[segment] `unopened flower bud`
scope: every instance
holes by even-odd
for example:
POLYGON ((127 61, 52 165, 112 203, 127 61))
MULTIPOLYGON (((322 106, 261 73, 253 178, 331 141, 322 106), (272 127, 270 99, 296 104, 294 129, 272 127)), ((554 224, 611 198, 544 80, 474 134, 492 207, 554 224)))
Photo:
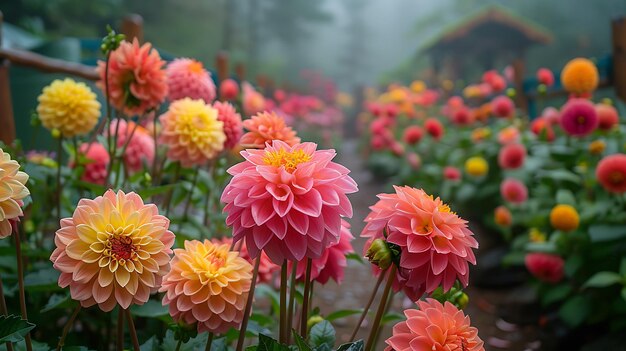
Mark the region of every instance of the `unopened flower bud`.
POLYGON ((59 129, 54 128, 54 129, 51 130, 51 134, 53 138, 57 139, 61 137, 61 133, 59 129))
POLYGON ((464 309, 468 304, 469 302, 469 298, 467 294, 466 293, 462 293, 460 297, 458 298, 456 302, 458 306, 460 309, 464 309))
POLYGON ((372 242, 367 252, 366 256, 370 262, 376 265, 383 270, 389 268, 392 262, 392 253, 385 240, 381 239, 377 239, 372 242))
POLYGON ((310 317, 307 322, 307 327, 309 330, 315 325, 323 321, 324 319, 323 317, 319 315, 315 315, 310 317))

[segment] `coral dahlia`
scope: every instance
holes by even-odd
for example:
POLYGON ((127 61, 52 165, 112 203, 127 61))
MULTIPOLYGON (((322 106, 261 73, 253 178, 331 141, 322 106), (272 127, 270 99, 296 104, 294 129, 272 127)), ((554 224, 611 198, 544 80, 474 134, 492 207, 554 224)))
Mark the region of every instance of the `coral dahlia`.
POLYGON ((279 140, 291 146, 300 143, 300 139, 294 130, 286 124, 285 120, 274 112, 261 112, 249 119, 243 121, 243 125, 248 131, 241 137, 240 142, 244 147, 251 148, 264 148, 267 142, 275 140, 279 140))
MULTIPOLYGON (((96 141, 92 143, 83 143, 79 148, 79 154, 83 155, 87 161, 80 165, 84 167, 84 171, 80 180, 90 183, 104 185, 107 177, 107 168, 110 161, 110 155, 104 146, 96 141)), ((70 169, 76 167, 76 162, 72 160, 69 165, 70 169)))
MULTIPOLYGON (((128 115, 142 115, 151 110, 156 108, 165 100, 168 90, 166 76, 164 68, 165 64, 156 49, 153 49, 150 43, 146 43, 140 46, 138 40, 134 39, 132 43, 125 41, 121 43, 119 47, 110 53, 108 72, 108 87, 111 104, 128 115)), ((105 84, 106 62, 98 61, 97 71, 100 77, 98 84, 106 96, 107 92, 105 84)))
POLYGON ((429 293, 441 285, 446 292, 452 287, 457 279, 466 287, 469 279, 468 263, 476 264, 476 260, 472 249, 478 248, 478 243, 467 226, 467 222, 451 211, 449 207, 439 199, 426 194, 422 189, 394 186, 395 193, 378 195, 379 201, 370 208, 371 212, 365 219, 366 225, 360 236, 367 238, 366 251, 374 240, 383 239, 385 234, 388 242, 399 246, 401 252, 399 266, 394 287, 396 291, 403 289, 409 298, 416 302, 424 292, 429 293))
POLYGON ((328 246, 339 241, 341 230, 341 217, 352 217, 352 207, 346 195, 357 191, 357 185, 349 175, 349 169, 331 161, 336 155, 335 150, 316 150, 317 145, 313 143, 304 143, 291 146, 280 140, 274 140, 263 150, 248 149, 241 152, 245 160, 227 170, 233 177, 224 190, 221 199, 226 205, 223 211, 227 212, 226 224, 233 227, 233 237, 236 242, 245 238, 247 248, 252 258, 256 258, 263 249, 276 264, 282 264, 284 260, 301 260, 305 257, 314 259, 320 257, 328 246))
POLYGON ((140 196, 133 192, 126 194, 121 190, 116 193, 109 189, 105 194, 94 199, 81 199, 72 217, 61 219, 61 228, 56 232, 55 241, 56 248, 50 258, 55 269, 61 272, 58 283, 63 288, 69 286, 71 297, 80 302, 83 307, 88 307, 98 304, 103 311, 111 311, 118 303, 124 310, 132 304, 144 304, 149 298, 150 293, 155 292, 161 284, 161 279, 169 269, 171 247, 174 242, 174 234, 168 230, 169 220, 158 213, 157 207, 153 204, 144 204, 140 196))
POLYGON ((218 111, 218 120, 223 122, 223 128, 226 139, 224 142, 224 149, 233 149, 238 144, 243 133, 243 129, 241 115, 237 113, 233 105, 227 102, 221 102, 217 101, 213 103, 213 108, 218 111))
POLYGON ((117 132, 117 147, 121 150, 125 145, 126 147, 123 157, 124 165, 131 173, 135 173, 143 169, 145 165, 151 165, 154 159, 155 143, 154 139, 145 128, 130 121, 126 121, 122 119, 116 119, 109 125, 109 133, 114 136, 117 132))
POLYGON ((604 157, 599 163, 596 170, 596 177, 598 181, 607 191, 615 193, 622 193, 626 192, 626 154, 615 154, 604 157))
POLYGON ((429 299, 417 302, 419 310, 409 309, 403 311, 407 319, 395 325, 391 337, 385 341, 388 346, 384 351, 484 351, 483 342, 478 335, 478 330, 470 325, 470 318, 448 301, 444 304, 434 299, 429 299))
POLYGON ((555 284, 562 280, 564 273, 564 260, 559 256, 553 254, 541 253, 528 253, 525 258, 525 265, 531 274, 542 281, 555 284))

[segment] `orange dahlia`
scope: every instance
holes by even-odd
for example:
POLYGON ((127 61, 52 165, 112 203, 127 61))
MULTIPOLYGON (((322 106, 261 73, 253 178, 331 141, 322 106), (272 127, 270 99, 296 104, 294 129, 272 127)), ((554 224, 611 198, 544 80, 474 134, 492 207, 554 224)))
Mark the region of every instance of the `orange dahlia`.
POLYGON ((81 199, 72 217, 61 219, 61 228, 56 232, 55 241, 56 248, 50 258, 55 269, 61 272, 58 283, 61 288, 69 286, 72 298, 79 301, 84 308, 97 304, 104 311, 111 311, 118 303, 124 310, 132 304, 142 305, 148 300, 151 293, 156 291, 161 284, 161 279, 169 269, 171 247, 174 242, 174 234, 168 230, 169 220, 158 213, 157 207, 153 204, 144 204, 140 196, 132 192, 127 194, 120 190, 116 193, 109 189, 105 194, 94 199, 81 199))
POLYGON ((25 185, 28 179, 28 175, 26 173, 19 171, 20 166, 18 162, 11 159, 11 156, 0 148, 0 238, 4 238, 10 235, 12 231, 12 227, 10 221, 14 220, 23 215, 21 207, 23 205, 22 200, 30 194, 25 185))
POLYGON ((237 328, 243 319, 246 302, 251 285, 252 273, 252 265, 235 251, 230 251, 228 244, 215 244, 207 240, 203 242, 195 240, 184 242, 184 249, 175 249, 170 271, 165 275, 160 291, 166 293, 163 299, 163 305, 168 305, 171 316, 176 320, 190 324, 197 323, 197 328, 200 333, 205 331, 219 333, 225 332, 232 327, 237 328))
POLYGON ((264 148, 266 143, 276 139, 284 142, 291 146, 300 142, 300 139, 294 130, 286 124, 285 120, 274 112, 261 112, 249 119, 243 121, 243 126, 249 131, 241 137, 240 142, 244 147, 251 148, 264 148))
POLYGON ((561 73, 561 81, 563 86, 568 92, 576 94, 583 94, 592 92, 597 88, 599 80, 599 73, 594 63, 586 58, 575 58, 568 62, 564 67, 561 73))
MULTIPOLYGON (((110 53, 108 72, 108 88, 112 105, 128 115, 141 115, 157 107, 165 100, 168 90, 167 82, 164 68, 165 62, 161 58, 157 50, 152 48, 151 44, 147 43, 140 46, 138 40, 134 39, 132 43, 126 41, 121 43, 119 47, 110 53)), ((97 83, 106 96, 107 92, 105 84, 106 62, 99 60, 97 69, 100 79, 97 83)))
POLYGON ((408 309, 403 312, 408 320, 400 322, 394 326, 392 336, 386 340, 387 346, 386 351, 429 351, 433 350, 442 351, 484 351, 484 344, 478 335, 478 330, 470 325, 470 318, 464 314, 462 310, 457 309, 453 304, 447 301, 443 304, 433 299, 417 302, 419 310, 408 309))

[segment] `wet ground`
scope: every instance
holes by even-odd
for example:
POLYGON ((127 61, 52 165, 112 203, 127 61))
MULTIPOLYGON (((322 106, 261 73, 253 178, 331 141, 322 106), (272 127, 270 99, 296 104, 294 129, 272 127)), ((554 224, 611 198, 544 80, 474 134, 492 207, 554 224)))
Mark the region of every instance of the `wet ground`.
MULTIPOLYGON (((485 350, 509 350, 514 351, 541 350, 541 344, 537 341, 538 331, 536 327, 530 326, 523 327, 507 322, 500 318, 503 309, 531 293, 530 289, 522 287, 493 289, 476 288, 471 285, 466 291, 470 298, 470 302, 465 312, 470 315, 473 325, 478 328, 480 337, 486 342, 485 350)), ((343 284, 339 286, 331 282, 323 289, 316 289, 316 299, 313 306, 319 306, 324 314, 340 309, 361 309, 369 297, 376 282, 367 265, 363 265, 355 261, 349 261, 343 284)), ((352 176, 359 185, 359 192, 350 196, 354 209, 354 216, 351 221, 353 234, 356 238, 353 244, 357 253, 362 253, 364 240, 358 237, 363 227, 363 220, 369 211, 368 207, 377 201, 376 194, 390 191, 384 185, 375 181, 365 167, 356 147, 356 142, 349 140, 344 142, 337 161, 352 170, 352 176)), ((358 316, 347 317, 333 322, 337 329, 337 342, 348 342, 358 316)), ((407 308, 411 308, 415 305, 397 293, 393 300, 392 311, 400 313, 407 308)), ((390 335, 392 322, 382 332, 375 350, 385 350, 384 340, 390 335)), ((356 338, 366 338, 371 326, 370 317, 366 319, 356 338)), ((377 298, 371 308, 375 310, 378 303, 377 298)), ((479 240, 480 234, 476 233, 479 240)))

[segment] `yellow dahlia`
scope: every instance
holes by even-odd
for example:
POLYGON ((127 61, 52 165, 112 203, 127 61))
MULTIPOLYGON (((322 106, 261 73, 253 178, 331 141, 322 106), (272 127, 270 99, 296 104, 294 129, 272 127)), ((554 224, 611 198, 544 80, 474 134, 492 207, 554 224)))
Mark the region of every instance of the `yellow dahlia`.
POLYGON ((170 106, 168 111, 159 118, 162 125, 162 129, 159 140, 170 148, 167 155, 171 160, 178 161, 185 167, 189 167, 202 164, 216 156, 223 148, 226 136, 223 130, 224 123, 218 119, 218 110, 208 105, 202 100, 194 100, 187 98, 173 102, 170 106))
POLYGON ((224 333, 231 327, 237 328, 243 319, 245 305, 251 285, 252 273, 252 266, 247 260, 239 256, 238 251, 230 251, 229 244, 213 243, 207 240, 203 242, 195 240, 184 242, 184 249, 175 249, 170 272, 165 275, 160 291, 166 293, 163 299, 163 305, 168 305, 171 316, 176 320, 191 324, 197 323, 198 332, 206 332, 224 333))
POLYGON ((466 160, 465 165, 465 169, 468 174, 475 177, 480 177, 485 175, 488 173, 489 167, 487 162, 483 157, 475 156, 477 157, 472 157, 466 160))
POLYGON ((157 207, 153 204, 144 204, 140 196, 132 192, 127 194, 120 190, 116 193, 109 189, 105 194, 94 199, 81 199, 72 217, 61 219, 61 228, 56 232, 55 241, 56 248, 50 258, 55 268, 61 272, 58 283, 63 288, 69 286, 72 298, 79 301, 84 308, 97 304, 104 311, 111 311, 118 303, 124 310, 132 304, 141 305, 149 299, 149 295, 160 287, 162 278, 169 269, 171 247, 174 242, 174 234, 168 230, 169 220, 158 213, 157 207))
POLYGON ((23 215, 21 207, 22 203, 22 199, 29 195, 29 191, 25 186, 29 176, 26 173, 19 171, 20 166, 17 161, 11 160, 11 156, 0 148, 0 238, 4 238, 10 235, 12 231, 12 227, 10 221, 15 219, 23 215))
POLYGON ((97 123, 100 116, 100 104, 97 100, 96 95, 88 86, 81 82, 77 82, 71 79, 67 78, 63 80, 56 80, 44 88, 42 93, 38 98, 39 103, 37 108, 37 112, 44 127, 50 130, 56 129, 60 131, 64 137, 72 137, 86 134, 92 130, 97 123))
POLYGON ((550 218, 550 222, 553 228, 566 232, 570 232, 576 230, 579 226, 580 220, 579 215, 577 211, 573 206, 565 204, 558 204, 551 210, 549 218, 550 218))

